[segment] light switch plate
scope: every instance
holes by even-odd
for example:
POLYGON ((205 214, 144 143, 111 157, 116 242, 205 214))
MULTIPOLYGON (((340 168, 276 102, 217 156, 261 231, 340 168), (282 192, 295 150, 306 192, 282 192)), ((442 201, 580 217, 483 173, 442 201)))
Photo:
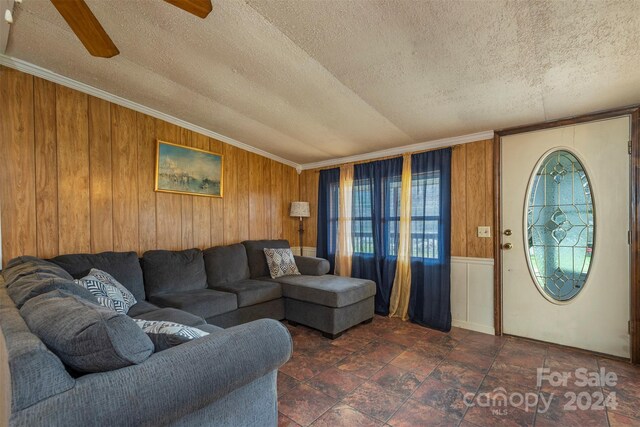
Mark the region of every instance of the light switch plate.
POLYGON ((477 236, 481 238, 490 238, 491 236, 491 227, 489 226, 479 226, 477 230, 477 236))

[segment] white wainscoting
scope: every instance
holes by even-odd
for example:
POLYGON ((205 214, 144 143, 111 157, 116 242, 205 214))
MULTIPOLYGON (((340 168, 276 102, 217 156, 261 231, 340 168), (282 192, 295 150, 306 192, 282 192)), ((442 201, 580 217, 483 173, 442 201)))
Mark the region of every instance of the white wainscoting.
MULTIPOLYGON (((452 320, 453 326, 489 334, 494 334, 493 286, 493 271, 494 263, 493 259, 459 257, 452 257, 451 264, 451 298, 452 320)), ((304 246, 303 251, 304 256, 316 256, 316 248, 304 246)), ((292 251, 296 255, 300 253, 300 247, 292 247, 292 251)))
POLYGON ((457 257, 452 257, 451 264, 451 298, 452 320, 453 326, 494 335, 493 282, 494 259, 457 257))

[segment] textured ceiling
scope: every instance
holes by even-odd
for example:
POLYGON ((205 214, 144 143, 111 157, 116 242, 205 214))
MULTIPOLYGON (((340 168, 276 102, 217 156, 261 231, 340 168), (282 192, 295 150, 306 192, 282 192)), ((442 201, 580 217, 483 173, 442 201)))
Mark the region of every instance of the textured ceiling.
POLYGON ((639 1, 481 1, 213 0, 214 10, 204 21, 158 0, 90 0, 86 1, 122 53, 111 59, 91 58, 48 0, 25 0, 15 11, 6 54, 160 111, 298 163, 314 162, 458 135, 552 119, 640 102, 640 24, 639 1))

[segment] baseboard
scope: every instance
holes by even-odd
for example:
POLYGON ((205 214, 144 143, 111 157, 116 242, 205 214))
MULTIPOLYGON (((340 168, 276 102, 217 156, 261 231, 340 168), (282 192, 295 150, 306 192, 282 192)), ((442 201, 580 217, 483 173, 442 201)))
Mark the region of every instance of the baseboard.
POLYGON ((485 325, 453 319, 452 321, 452 325, 460 328, 488 334, 495 335, 495 331, 494 327, 490 327, 485 325))

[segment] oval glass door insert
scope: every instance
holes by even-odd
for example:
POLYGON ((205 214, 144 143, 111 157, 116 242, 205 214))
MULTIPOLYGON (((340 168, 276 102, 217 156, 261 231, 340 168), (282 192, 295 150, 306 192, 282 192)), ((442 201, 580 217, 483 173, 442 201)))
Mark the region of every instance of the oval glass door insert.
POLYGON ((531 179, 529 197, 526 212, 526 231, 528 263, 532 277, 542 294, 552 302, 565 302, 571 300, 584 288, 589 272, 594 250, 595 224, 595 215, 590 182, 582 163, 568 150, 557 150, 547 155, 531 179))

